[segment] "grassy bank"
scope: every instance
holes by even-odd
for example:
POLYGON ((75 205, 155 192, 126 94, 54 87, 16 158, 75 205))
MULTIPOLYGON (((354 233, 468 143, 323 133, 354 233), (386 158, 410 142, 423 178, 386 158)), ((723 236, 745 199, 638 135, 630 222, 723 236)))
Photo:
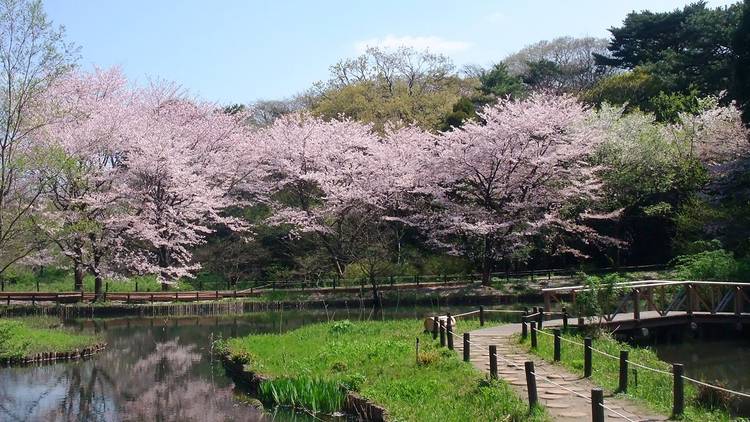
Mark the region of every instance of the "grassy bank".
MULTIPOLYGON (((528 407, 504 382, 486 382, 484 375, 467 363, 462 362, 457 354, 442 348, 427 334, 422 334, 422 322, 414 320, 393 321, 353 323, 346 321, 310 325, 282 335, 255 335, 228 340, 225 345, 232 356, 242 356, 252 370, 278 380, 273 386, 264 387, 272 398, 307 402, 306 408, 313 402, 321 410, 329 404, 335 406, 339 401, 331 384, 343 385, 386 408, 392 420, 408 421, 483 420, 501 420, 518 421, 547 419, 545 413, 538 409, 529 415, 528 407), (420 339, 419 364, 415 355, 415 339, 420 339)), ((457 331, 475 328, 476 322, 460 322, 457 331)))
POLYGON ((70 352, 92 346, 102 341, 98 336, 78 334, 62 327, 58 319, 49 317, 33 317, 31 318, 5 319, 0 320, 0 361, 14 361, 37 353, 54 352, 70 352))
MULTIPOLYGON (((628 381, 628 390, 626 395, 665 415, 670 415, 672 410, 673 379, 671 375, 663 374, 631 366, 628 381), (637 370, 637 384, 632 372, 633 368, 637 370)), ((671 372, 671 365, 659 359, 653 350, 635 347, 619 342, 605 334, 593 339, 592 348, 608 353, 613 356, 619 356, 620 350, 629 350, 629 361, 649 367, 671 372)), ((695 421, 725 421, 734 420, 724 408, 708 409, 697 402, 698 390, 691 384, 686 382, 685 389, 686 410, 682 420, 695 421)), ((618 389, 619 361, 595 352, 592 355, 592 381, 611 393, 618 389)), ((583 374, 584 361, 583 347, 563 341, 561 345, 561 364, 573 372, 583 374)), ((552 361, 554 344, 553 337, 546 335, 538 335, 538 347, 535 351, 531 348, 529 339, 522 343, 530 350, 546 360, 552 361)), ((563 334, 564 338, 583 344, 583 337, 578 334, 563 334)))

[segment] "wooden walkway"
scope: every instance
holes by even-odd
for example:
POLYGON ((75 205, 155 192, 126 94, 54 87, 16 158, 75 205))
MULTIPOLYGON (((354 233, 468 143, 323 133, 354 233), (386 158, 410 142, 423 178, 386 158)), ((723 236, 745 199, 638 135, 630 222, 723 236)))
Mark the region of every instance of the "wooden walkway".
MULTIPOLYGON (((591 389, 597 387, 590 380, 569 372, 565 367, 554 365, 524 350, 515 341, 513 335, 521 332, 521 324, 508 324, 499 326, 480 329, 470 332, 470 359, 473 365, 482 371, 489 373, 489 345, 497 345, 498 377, 509 383, 525 401, 528 396, 525 376, 524 361, 534 361, 539 401, 547 410, 553 420, 566 422, 591 420, 592 408, 590 400, 591 389)), ((668 420, 667 416, 657 414, 626 398, 612 396, 605 391, 605 415, 607 419, 626 421, 659 421, 668 420)), ((455 338, 455 349, 462 353, 463 344, 460 338, 455 338)), ((562 320, 545 321, 547 327, 562 323, 562 320)))

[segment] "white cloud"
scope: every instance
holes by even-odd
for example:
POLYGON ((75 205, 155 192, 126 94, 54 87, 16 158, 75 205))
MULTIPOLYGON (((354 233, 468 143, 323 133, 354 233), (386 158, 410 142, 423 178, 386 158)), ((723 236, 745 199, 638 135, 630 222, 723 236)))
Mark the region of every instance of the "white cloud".
POLYGON ((418 50, 428 50, 435 53, 453 53, 465 50, 469 48, 471 44, 467 42, 451 40, 447 40, 437 36, 402 36, 389 35, 379 38, 372 38, 355 43, 355 47, 358 52, 362 53, 369 47, 377 47, 385 49, 395 49, 403 46, 408 47, 412 47, 418 50))

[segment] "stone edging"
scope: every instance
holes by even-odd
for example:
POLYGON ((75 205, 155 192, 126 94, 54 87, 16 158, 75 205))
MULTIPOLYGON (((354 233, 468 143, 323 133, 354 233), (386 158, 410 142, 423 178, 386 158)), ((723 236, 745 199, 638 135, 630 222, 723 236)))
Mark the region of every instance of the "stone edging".
MULTIPOLYGON (((353 415, 357 415, 360 420, 375 422, 385 422, 389 420, 386 408, 380 406, 352 391, 347 391, 343 410, 347 413, 353 415)), ((257 394, 261 383, 271 379, 270 377, 250 371, 245 369, 245 365, 241 360, 226 353, 222 353, 219 357, 230 375, 233 379, 246 385, 249 389, 251 394, 257 394)))
POLYGON ((27 365, 51 363, 58 361, 77 360, 87 358, 103 350, 107 347, 107 343, 101 342, 103 343, 97 343, 92 346, 67 352, 47 352, 39 353, 18 358, 8 358, 0 359, 0 365, 6 366, 13 365, 27 365))

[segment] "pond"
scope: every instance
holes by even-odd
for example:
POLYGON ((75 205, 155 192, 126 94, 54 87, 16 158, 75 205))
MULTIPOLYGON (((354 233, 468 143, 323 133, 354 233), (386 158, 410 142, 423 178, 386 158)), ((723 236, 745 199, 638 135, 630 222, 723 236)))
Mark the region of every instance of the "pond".
MULTIPOLYGON (((283 332, 305 324, 332 319, 362 320, 374 317, 370 310, 294 311, 251 314, 235 317, 215 317, 83 320, 70 323, 78 329, 102 332, 109 346, 105 351, 88 360, 33 367, 0 368, 0 421, 244 421, 267 420, 294 421, 320 420, 305 414, 282 409, 275 409, 264 415, 248 404, 248 398, 234 388, 233 382, 225 375, 222 365, 212 356, 212 339, 242 336, 253 333, 283 332)), ((427 307, 398 308, 383 311, 383 318, 422 318, 435 313, 438 309, 427 307)), ((461 312, 467 308, 455 307, 441 311, 461 312)))
MULTIPOLYGON (((638 342, 654 349, 659 358, 667 362, 684 364, 686 376, 736 391, 750 392, 750 339, 747 328, 738 332, 733 324, 711 324, 698 326, 693 329, 687 326, 672 327, 653 330, 647 338, 638 342)), ((736 416, 750 417, 750 399, 734 397, 731 412, 736 416)))

